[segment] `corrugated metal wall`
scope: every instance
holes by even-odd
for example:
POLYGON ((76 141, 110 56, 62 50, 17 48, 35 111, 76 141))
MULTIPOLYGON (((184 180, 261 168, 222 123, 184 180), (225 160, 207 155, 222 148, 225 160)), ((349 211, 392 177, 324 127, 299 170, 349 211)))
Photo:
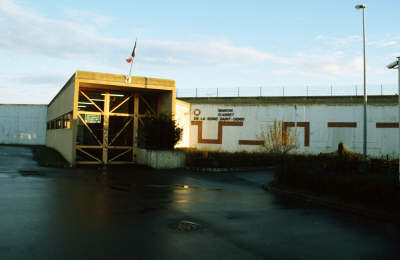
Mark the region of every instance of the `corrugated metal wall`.
POLYGON ((47 105, 28 105, 0 104, 0 144, 27 144, 44 145, 46 140, 46 127, 47 105))

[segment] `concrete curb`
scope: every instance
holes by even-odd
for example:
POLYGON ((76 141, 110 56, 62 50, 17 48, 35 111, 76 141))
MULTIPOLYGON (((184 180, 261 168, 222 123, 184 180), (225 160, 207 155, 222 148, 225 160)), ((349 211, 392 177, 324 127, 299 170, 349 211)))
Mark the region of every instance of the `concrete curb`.
POLYGON ((195 167, 185 167, 186 171, 187 170, 198 172, 206 172, 211 173, 209 172, 219 173, 234 172, 247 171, 266 170, 270 170, 275 168, 271 166, 272 167, 245 167, 227 168, 213 168, 195 167))
POLYGON ((265 184, 267 185, 263 185, 263 188, 268 191, 282 195, 292 198, 304 201, 318 205, 334 209, 338 211, 347 212, 352 214, 364 216, 370 218, 387 221, 399 223, 400 221, 400 215, 392 215, 378 211, 374 211, 364 207, 355 206, 350 204, 341 203, 330 199, 317 197, 306 193, 297 192, 284 189, 283 188, 275 187, 265 184))

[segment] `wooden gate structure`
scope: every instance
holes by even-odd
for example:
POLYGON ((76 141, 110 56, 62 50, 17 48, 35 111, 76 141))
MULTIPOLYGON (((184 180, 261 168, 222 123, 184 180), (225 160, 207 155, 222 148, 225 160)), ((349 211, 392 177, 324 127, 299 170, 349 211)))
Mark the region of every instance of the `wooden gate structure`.
POLYGON ((79 164, 122 164, 135 163, 141 126, 145 118, 164 113, 173 117, 175 110, 175 82, 171 80, 136 77, 128 77, 121 75, 77 71, 50 103, 48 107, 46 145, 57 149, 72 165, 79 164))

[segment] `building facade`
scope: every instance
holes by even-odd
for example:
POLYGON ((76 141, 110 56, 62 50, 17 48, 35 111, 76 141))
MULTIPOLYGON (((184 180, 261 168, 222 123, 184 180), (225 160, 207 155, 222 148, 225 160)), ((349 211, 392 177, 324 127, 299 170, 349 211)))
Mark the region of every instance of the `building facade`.
POLYGON ((77 71, 48 105, 47 118, 46 145, 59 151, 71 165, 80 164, 123 164, 136 162, 136 158, 138 139, 142 122, 148 117, 162 113, 173 116, 175 112, 175 81, 171 80, 137 77, 128 77, 122 75, 77 71))
MULTIPOLYGON (((59 151, 71 165, 82 164, 116 164, 135 163, 143 119, 163 113, 173 117, 183 130, 182 138, 176 147, 213 151, 224 151, 228 152, 247 151, 252 152, 265 151, 267 144, 264 137, 274 122, 281 121, 283 131, 290 130, 295 133, 296 145, 295 153, 316 154, 336 151, 339 142, 343 142, 351 151, 362 153, 363 141, 363 97, 357 96, 295 97, 243 97, 193 98, 176 99, 175 81, 142 77, 127 77, 122 75, 77 71, 48 105, 0 105, 0 144, 45 144, 59 151)), ((398 142, 398 117, 397 96, 369 96, 368 101, 367 150, 369 156, 396 158, 399 151, 398 142)))

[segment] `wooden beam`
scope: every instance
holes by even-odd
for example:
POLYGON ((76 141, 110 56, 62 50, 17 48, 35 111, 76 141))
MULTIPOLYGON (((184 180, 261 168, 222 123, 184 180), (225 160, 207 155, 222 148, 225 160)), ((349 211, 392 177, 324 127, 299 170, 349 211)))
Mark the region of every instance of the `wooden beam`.
POLYGON ((89 131, 98 143, 98 144, 102 146, 102 144, 98 139, 97 137, 92 130, 85 121, 79 113, 78 116, 79 118, 89 131))
POLYGON ((138 128, 139 110, 139 94, 136 93, 134 96, 134 115, 133 134, 133 142, 132 157, 132 161, 136 162, 136 158, 138 139, 138 128))
POLYGON ((91 158, 99 162, 101 162, 101 160, 91 154, 84 150, 80 148, 77 148, 77 150, 78 150, 91 158))
POLYGON ((103 146, 89 145, 76 145, 76 148, 87 149, 101 149, 102 147, 103 146))
POLYGON ((153 115, 154 117, 156 114, 154 110, 143 96, 140 96, 140 100, 143 101, 143 102, 147 107, 153 115))
POLYGON ((130 96, 125 99, 119 104, 110 111, 110 113, 112 113, 125 103, 132 97, 132 95, 130 96))
POLYGON ((88 111, 84 111, 80 110, 79 112, 78 110, 78 114, 90 114, 99 115, 103 115, 103 113, 102 112, 88 111))
POLYGON ((128 149, 132 148, 132 146, 108 146, 108 149, 128 149))
POLYGON ((117 116, 130 117, 134 117, 134 114, 122 113, 111 113, 108 115, 113 116, 117 116))
POLYGON ((103 110, 99 107, 98 107, 96 103, 91 100, 93 99, 91 99, 81 90, 80 89, 80 93, 90 102, 101 112, 103 113, 103 110))
POLYGON ((113 161, 118 158, 131 151, 132 149, 132 147, 128 149, 129 150, 124 151, 116 156, 109 160, 110 162, 113 161))
POLYGON ((134 118, 130 118, 125 124, 122 128, 109 143, 110 146, 120 135, 128 126, 129 124, 133 119, 134 118))
POLYGON ((76 161, 76 164, 83 165, 98 165, 102 163, 101 161, 76 161))
POLYGON ((130 161, 112 161, 110 162, 109 163, 109 164, 116 165, 120 165, 131 164, 135 164, 134 162, 130 161))
POLYGON ((109 115, 110 97, 110 93, 108 92, 107 91, 104 95, 104 110, 103 129, 103 151, 102 155, 103 163, 106 164, 107 164, 108 160, 108 145, 109 125, 109 115))

